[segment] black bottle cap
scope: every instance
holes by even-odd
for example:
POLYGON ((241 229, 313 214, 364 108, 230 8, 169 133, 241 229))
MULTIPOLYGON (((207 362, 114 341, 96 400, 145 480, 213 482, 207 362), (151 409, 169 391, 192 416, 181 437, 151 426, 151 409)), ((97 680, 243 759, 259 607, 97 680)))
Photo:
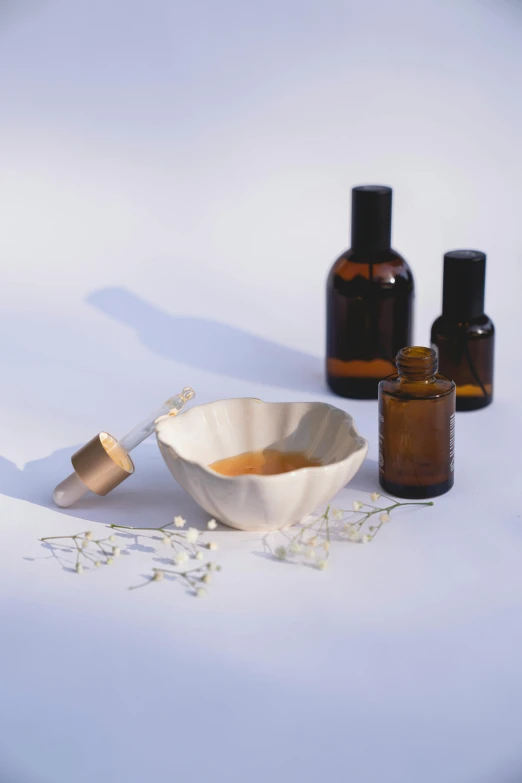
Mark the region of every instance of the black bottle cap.
POLYGON ((391 241, 392 188, 386 186, 372 185, 353 187, 352 195, 351 247, 369 253, 381 252, 390 249, 391 241))
POLYGON ((481 316, 484 312, 484 303, 486 256, 483 252, 474 250, 457 250, 448 252, 444 256, 443 299, 443 314, 457 321, 466 321, 481 316))

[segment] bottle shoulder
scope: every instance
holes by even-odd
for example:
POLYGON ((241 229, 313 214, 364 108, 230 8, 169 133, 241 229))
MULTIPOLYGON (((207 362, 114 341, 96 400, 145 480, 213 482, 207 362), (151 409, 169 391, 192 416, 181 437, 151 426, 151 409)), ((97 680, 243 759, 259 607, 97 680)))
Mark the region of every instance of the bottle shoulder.
POLYGON ((406 286, 413 290, 413 274, 406 260, 398 253, 391 249, 382 254, 376 259, 369 259, 352 249, 348 249, 338 257, 331 268, 329 275, 329 282, 333 283, 336 279, 348 282, 365 280, 374 282, 384 287, 406 286))
POLYGON ((441 374, 437 373, 433 378, 427 381, 409 380, 402 377, 396 374, 390 376, 379 383, 379 393, 385 396, 391 396, 400 399, 431 399, 443 397, 451 394, 456 389, 455 384, 452 380, 441 374))
POLYGON ((436 342, 439 339, 462 339, 463 335, 466 339, 483 339, 494 336, 495 332, 495 328, 492 320, 485 313, 483 315, 465 322, 460 322, 454 321, 443 315, 439 316, 433 323, 431 333, 432 342, 436 342))

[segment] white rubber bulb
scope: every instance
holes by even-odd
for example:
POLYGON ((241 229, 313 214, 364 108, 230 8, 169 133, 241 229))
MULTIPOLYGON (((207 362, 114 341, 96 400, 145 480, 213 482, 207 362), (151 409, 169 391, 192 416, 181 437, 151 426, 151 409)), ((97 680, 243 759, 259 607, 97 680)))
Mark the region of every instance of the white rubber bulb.
POLYGON ((83 483, 75 472, 74 472, 58 485, 53 492, 53 501, 60 507, 66 508, 74 504, 89 491, 88 487, 83 483))

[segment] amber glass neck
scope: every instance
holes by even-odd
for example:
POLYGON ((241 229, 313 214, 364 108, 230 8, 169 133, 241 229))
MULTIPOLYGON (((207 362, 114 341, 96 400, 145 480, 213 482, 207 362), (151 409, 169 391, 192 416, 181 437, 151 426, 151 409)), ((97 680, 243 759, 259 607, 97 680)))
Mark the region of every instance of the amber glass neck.
POLYGON ((438 361, 436 352, 433 349, 417 346, 402 348, 397 355, 396 360, 398 372, 401 377, 407 380, 427 380, 431 378, 436 374, 438 366, 438 361))

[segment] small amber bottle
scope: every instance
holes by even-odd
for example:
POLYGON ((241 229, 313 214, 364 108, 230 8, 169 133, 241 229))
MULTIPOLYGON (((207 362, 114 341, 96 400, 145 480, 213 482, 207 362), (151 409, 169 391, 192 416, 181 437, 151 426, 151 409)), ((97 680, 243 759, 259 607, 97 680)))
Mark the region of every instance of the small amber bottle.
POLYGON ((456 382, 456 411, 469 411, 488 406, 493 400, 493 374, 495 333, 493 323, 484 312, 484 300, 486 257, 483 252, 471 250, 457 250, 446 253, 444 257, 443 313, 433 324, 431 332, 431 342, 438 354, 440 370, 456 382))
POLYGON ((379 387, 379 460, 380 484, 389 494, 401 497, 416 499, 433 497, 447 492, 454 484, 455 386, 453 381, 437 373, 437 355, 433 349, 422 347, 407 347, 398 352, 397 359, 397 373, 380 382, 379 387))
POLYGON ((412 343, 414 281, 412 273, 406 261, 391 246, 392 189, 385 186, 359 186, 352 189, 351 248, 341 255, 330 270, 327 283, 327 349, 326 374, 328 385, 334 393, 344 397, 377 399, 379 381, 395 371, 395 357, 400 348, 412 343))

